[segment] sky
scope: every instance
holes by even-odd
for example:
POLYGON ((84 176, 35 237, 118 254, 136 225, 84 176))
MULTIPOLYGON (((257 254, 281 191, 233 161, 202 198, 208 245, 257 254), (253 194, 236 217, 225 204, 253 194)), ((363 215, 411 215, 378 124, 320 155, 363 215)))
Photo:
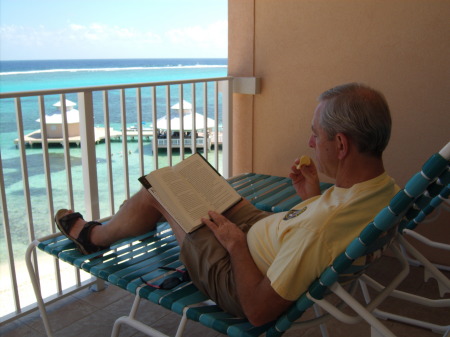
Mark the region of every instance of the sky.
POLYGON ((0 60, 98 59, 113 58, 227 58, 228 29, 227 24, 228 17, 227 0, 0 0, 0 60))

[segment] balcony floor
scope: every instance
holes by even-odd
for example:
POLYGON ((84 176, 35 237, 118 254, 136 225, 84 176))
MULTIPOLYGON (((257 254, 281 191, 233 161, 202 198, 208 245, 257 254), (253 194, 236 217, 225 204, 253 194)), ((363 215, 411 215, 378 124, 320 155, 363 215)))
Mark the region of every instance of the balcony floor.
MULTIPOLYGON (((72 296, 60 300, 48 306, 51 324, 56 336, 67 337, 75 336, 94 337, 110 336, 113 324, 116 318, 128 314, 132 304, 134 296, 123 290, 110 285, 105 291, 95 292, 85 289, 72 296)), ((432 309, 417 305, 406 304, 402 300, 388 299, 381 308, 389 309, 393 312, 399 313, 438 324, 450 324, 450 308, 432 309)), ((156 328, 167 334, 174 335, 179 320, 179 316, 147 301, 142 301, 137 317, 146 323, 153 323, 156 328)), ((0 327, 0 336, 5 337, 45 336, 44 328, 37 311, 12 322, 0 327)), ((410 276, 403 283, 400 289, 425 296, 427 294, 437 294, 437 285, 435 279, 424 283, 422 268, 412 266, 410 276)), ((342 336, 351 337, 370 336, 370 327, 364 322, 354 325, 347 325, 332 319, 327 325, 330 336, 342 336)), ((377 280, 389 279, 398 272, 397 261, 389 257, 384 257, 371 267, 369 275, 377 275, 377 280)), ((397 336, 412 336, 431 337, 442 336, 427 330, 391 321, 383 321, 397 336)), ((189 322, 185 332, 185 336, 199 336, 206 337, 221 335, 194 322, 189 322)), ((289 332, 284 336, 306 336, 310 337, 321 336, 318 327, 309 329, 289 332)), ((120 333, 121 337, 131 336, 136 337, 144 335, 130 327, 123 326, 120 333)), ((304 317, 312 317, 308 311, 304 317)), ((445 298, 450 298, 450 294, 446 294, 445 298)))

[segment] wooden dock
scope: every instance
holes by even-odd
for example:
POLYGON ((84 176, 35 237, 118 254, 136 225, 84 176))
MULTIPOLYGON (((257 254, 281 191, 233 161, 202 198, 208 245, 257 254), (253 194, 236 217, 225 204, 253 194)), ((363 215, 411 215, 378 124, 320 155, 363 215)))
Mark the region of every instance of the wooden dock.
MULTIPOLYGON (((42 136, 41 130, 36 130, 24 136, 24 141, 25 145, 28 145, 32 148, 34 144, 39 144, 41 145, 43 141, 42 136)), ((106 138, 105 133, 105 128, 101 127, 94 127, 95 137, 95 144, 99 143, 106 138)), ((110 128, 110 139, 118 139, 122 136, 122 132, 113 130, 115 129, 110 128)), ((69 144, 75 144, 79 147, 81 141, 80 136, 73 136, 68 138, 69 144)), ((47 138, 47 143, 52 144, 59 144, 63 145, 63 138, 47 138)), ((17 146, 19 142, 19 139, 15 139, 14 142, 17 146)))
MULTIPOLYGON (((41 145, 43 141, 41 130, 36 130, 24 136, 24 144, 31 147, 35 144, 41 145)), ((105 140, 105 128, 101 127, 94 127, 95 135, 95 143, 97 144, 105 140)), ((110 140, 120 140, 123 136, 123 132, 114 130, 113 128, 110 128, 110 140)), ((151 142, 153 138, 153 131, 149 130, 142 130, 142 138, 151 142)), ((138 131, 132 130, 126 130, 126 138, 133 140, 138 137, 138 131)), ((64 141, 63 138, 47 138, 47 144, 59 144, 63 145, 64 141)), ((69 144, 76 144, 76 146, 80 146, 81 140, 80 136, 73 136, 68 138, 69 144)), ((204 142, 203 133, 196 140, 196 147, 203 147, 204 142)), ((180 148, 180 140, 176 138, 172 138, 172 147, 176 148, 180 148)), ((158 139, 158 147, 162 148, 167 146, 167 139, 158 139)), ((207 147, 210 148, 214 143, 215 139, 212 134, 208 139, 207 147)), ((192 142, 190 138, 184 138, 185 147, 192 147, 192 142)), ((222 135, 219 133, 219 146, 222 142, 222 135)), ((20 140, 15 138, 14 142, 17 146, 20 140)))
MULTIPOLYGON (((130 138, 134 140, 135 136, 137 139, 138 135, 138 131, 136 130, 126 130, 127 139, 128 138, 130 138)), ((150 140, 150 137, 153 137, 153 131, 151 130, 142 130, 142 137, 147 139, 150 140)), ((116 132, 120 133, 121 138, 123 136, 123 132, 116 132)))

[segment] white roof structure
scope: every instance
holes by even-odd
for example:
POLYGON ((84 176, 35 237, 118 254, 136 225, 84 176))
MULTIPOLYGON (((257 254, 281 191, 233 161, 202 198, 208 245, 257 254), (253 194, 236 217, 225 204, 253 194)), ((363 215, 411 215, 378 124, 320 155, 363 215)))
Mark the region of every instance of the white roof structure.
MULTIPOLYGON (((66 105, 66 109, 67 107, 69 111, 70 109, 68 108, 72 108, 77 105, 76 103, 66 99, 65 101, 66 105)), ((52 105, 55 107, 62 107, 62 103, 63 102, 59 101, 52 105)))
MULTIPOLYGON (((70 124, 75 124, 80 122, 79 114, 78 110, 73 108, 76 104, 76 103, 66 99, 66 109, 67 123, 70 124)), ((59 112, 50 115, 46 115, 45 118, 46 124, 62 124, 62 114, 59 112)), ((52 105, 55 107, 59 107, 61 110, 61 105, 62 105, 61 101, 59 101, 52 105)), ((40 122, 40 118, 36 120, 36 122, 40 122)))
MULTIPOLYGON (((191 131, 193 128, 193 115, 194 114, 190 113, 183 116, 183 131, 191 131)), ((205 129, 204 116, 198 113, 195 113, 195 129, 205 129)), ((181 128, 180 122, 181 122, 180 117, 175 117, 171 119, 170 128, 172 130, 180 130, 181 128)), ((162 117, 157 120, 157 129, 163 129, 167 130, 168 128, 167 117, 162 117)), ((207 128, 213 128, 215 123, 213 119, 207 117, 207 128)))
MULTIPOLYGON (((183 110, 184 112, 191 111, 192 109, 192 105, 191 103, 184 100, 183 101, 183 110)), ((180 102, 179 102, 170 107, 174 110, 179 110, 181 109, 180 104, 180 102)))
MULTIPOLYGON (((67 121, 68 124, 73 124, 78 123, 80 122, 79 115, 79 111, 76 109, 73 109, 66 111, 67 121)), ((51 115, 46 115, 45 118, 46 124, 62 124, 62 114, 60 113, 56 113, 51 115)), ((40 118, 36 120, 36 122, 40 122, 40 118)))

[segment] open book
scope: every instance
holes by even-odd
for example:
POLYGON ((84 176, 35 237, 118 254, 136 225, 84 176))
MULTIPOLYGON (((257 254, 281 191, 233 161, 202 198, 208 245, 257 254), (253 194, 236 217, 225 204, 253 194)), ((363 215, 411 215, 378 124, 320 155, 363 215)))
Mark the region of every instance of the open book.
POLYGON ((197 153, 179 163, 170 167, 166 167, 153 171, 147 175, 138 179, 141 183, 161 204, 168 212, 188 234, 202 225, 201 220, 202 217, 208 217, 208 211, 212 210, 221 213, 227 210, 240 201, 242 197, 238 194, 224 178, 208 163, 204 157, 197 153))

